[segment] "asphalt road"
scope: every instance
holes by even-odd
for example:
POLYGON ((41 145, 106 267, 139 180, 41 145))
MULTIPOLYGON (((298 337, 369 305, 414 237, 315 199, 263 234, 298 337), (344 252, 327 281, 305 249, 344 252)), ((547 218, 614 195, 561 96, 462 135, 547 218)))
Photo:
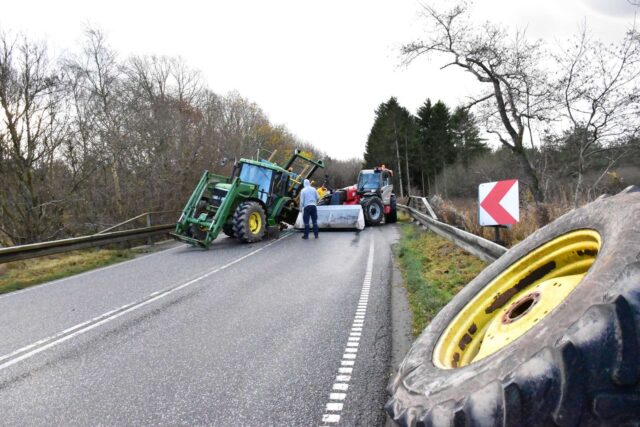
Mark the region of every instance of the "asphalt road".
POLYGON ((207 252, 176 243, 169 249, 120 264, 0 297, 0 425, 245 425, 249 426, 384 425, 383 407, 389 375, 391 248, 398 232, 393 225, 352 232, 325 232, 316 240, 301 241, 299 233, 285 234, 280 239, 247 245, 222 237, 207 252))

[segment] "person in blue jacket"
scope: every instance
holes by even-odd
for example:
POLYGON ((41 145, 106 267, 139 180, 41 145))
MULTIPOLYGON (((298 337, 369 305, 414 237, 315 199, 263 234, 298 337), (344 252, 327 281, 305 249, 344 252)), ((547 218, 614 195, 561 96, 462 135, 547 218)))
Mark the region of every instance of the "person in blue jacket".
POLYGON ((300 194, 300 206, 303 211, 304 233, 302 237, 304 239, 308 239, 309 231, 309 220, 311 219, 313 226, 313 230, 315 238, 318 238, 317 211, 317 204, 319 197, 316 189, 311 184, 309 180, 305 179, 303 184, 303 188, 300 194))

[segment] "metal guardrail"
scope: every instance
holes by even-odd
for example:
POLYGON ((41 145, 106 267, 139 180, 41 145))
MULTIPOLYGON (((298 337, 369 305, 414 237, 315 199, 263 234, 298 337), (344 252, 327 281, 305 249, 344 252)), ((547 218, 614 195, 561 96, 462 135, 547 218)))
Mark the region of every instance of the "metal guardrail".
POLYGON ((492 262, 504 254, 508 249, 493 242, 473 234, 436 220, 414 208, 404 205, 398 204, 397 207, 406 212, 414 219, 435 233, 451 241, 463 249, 485 261, 492 262))
POLYGON ((179 210, 168 210, 166 211, 160 211, 146 212, 122 222, 112 226, 95 234, 102 234, 113 231, 125 225, 133 223, 139 219, 145 218, 146 227, 152 227, 152 215, 159 215, 171 213, 178 214, 183 211, 179 210))
POLYGON ((411 203, 414 202, 425 209, 425 212, 429 214, 433 220, 438 220, 437 216, 428 201, 426 197, 418 196, 408 196, 409 198, 409 206, 411 206, 411 203))
POLYGON ((175 223, 163 224, 152 226, 151 216, 172 213, 176 213, 181 211, 160 211, 156 212, 147 212, 110 227, 93 235, 58 240, 3 248, 0 248, 0 264, 15 261, 66 252, 75 250, 101 246, 133 240, 147 239, 147 244, 152 245, 154 237, 166 234, 175 228, 175 223), (145 217, 146 227, 115 231, 113 230, 132 223, 145 217))
POLYGON ((172 223, 129 230, 124 230, 66 239, 2 248, 0 248, 0 264, 15 261, 60 253, 81 249, 100 246, 138 239, 143 239, 166 234, 176 226, 172 223))

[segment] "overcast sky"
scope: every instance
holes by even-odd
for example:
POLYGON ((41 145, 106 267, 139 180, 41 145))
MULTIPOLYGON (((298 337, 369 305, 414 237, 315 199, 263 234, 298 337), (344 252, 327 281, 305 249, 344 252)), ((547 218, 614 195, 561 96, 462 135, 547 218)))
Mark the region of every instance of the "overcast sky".
MULTIPOLYGON (((284 124, 295 134, 336 158, 361 157, 377 105, 393 96, 414 113, 427 97, 433 100, 441 99, 451 106, 461 103, 474 91, 476 83, 455 70, 440 71, 441 61, 434 59, 430 63, 420 59, 407 67, 401 65, 398 47, 419 37, 423 26, 420 2, 413 0, 335 0, 315 1, 294 0, 160 1, 116 0, 102 1, 0 0, 0 28, 14 32, 21 31, 36 39, 45 39, 55 52, 77 48, 84 28, 89 24, 105 31, 110 44, 124 58, 132 54, 176 55, 184 58, 189 66, 201 71, 206 82, 213 91, 222 94, 234 90, 261 106, 274 124, 284 124)), ((618 40, 632 23, 637 8, 621 0, 475 0, 473 18, 503 23, 513 28, 527 28, 529 36, 543 38, 555 43, 567 39, 584 20, 596 35, 606 40, 618 40)))

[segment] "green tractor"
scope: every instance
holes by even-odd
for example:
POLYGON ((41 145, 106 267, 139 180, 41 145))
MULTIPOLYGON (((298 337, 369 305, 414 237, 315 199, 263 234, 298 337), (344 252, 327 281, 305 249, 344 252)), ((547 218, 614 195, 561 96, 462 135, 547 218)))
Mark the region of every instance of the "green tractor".
POLYGON ((231 177, 226 177, 205 171, 183 210, 172 236, 177 240, 206 249, 217 237, 220 231, 243 242, 251 243, 262 240, 268 232, 279 232, 281 223, 294 224, 298 214, 298 196, 304 180, 312 176, 318 167, 324 168, 324 160, 314 160, 296 150, 283 167, 268 160, 240 159, 234 166, 231 177), (292 171, 300 166, 302 162, 302 170, 299 174, 292 171))

